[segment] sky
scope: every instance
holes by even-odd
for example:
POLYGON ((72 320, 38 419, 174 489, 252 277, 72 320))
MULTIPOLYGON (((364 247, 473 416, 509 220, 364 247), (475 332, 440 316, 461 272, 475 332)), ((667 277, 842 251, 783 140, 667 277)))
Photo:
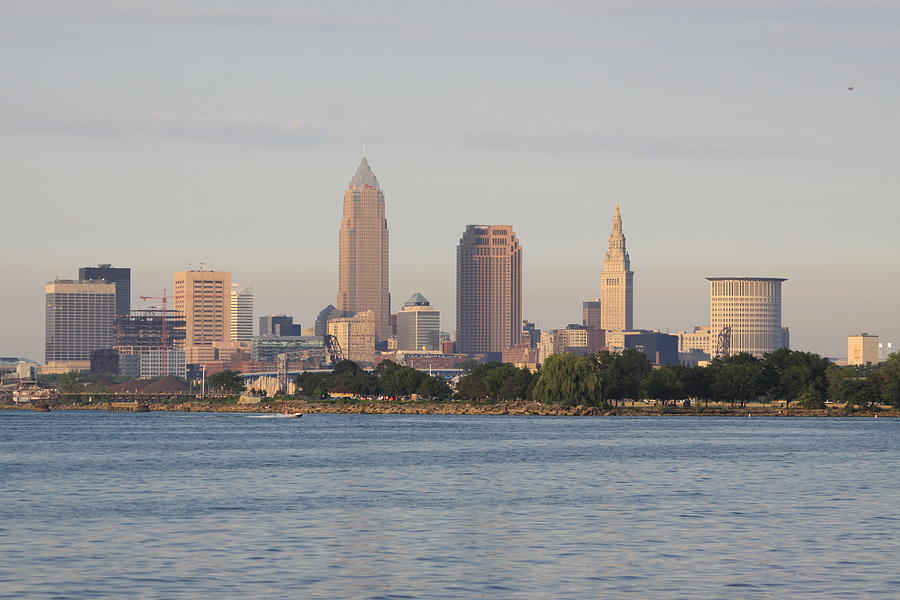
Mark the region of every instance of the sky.
POLYGON ((455 247, 467 223, 512 224, 524 248, 525 316, 545 330, 580 321, 582 301, 595 299, 615 202, 620 202, 635 281, 635 327, 673 332, 709 323, 708 276, 783 276, 783 323, 791 329, 791 348, 846 357, 846 335, 867 331, 900 346, 900 2, 874 0, 418 1, 288 1, 0 0, 0 174, 2 281, 0 355, 43 359, 45 283, 77 276, 77 268, 102 263, 132 267, 133 307, 171 287, 171 273, 197 264, 232 272, 234 281, 255 286, 256 314, 287 313, 306 328, 337 293, 338 233, 343 195, 364 151, 386 195, 393 309, 418 290, 442 312, 442 329, 455 328, 455 247))

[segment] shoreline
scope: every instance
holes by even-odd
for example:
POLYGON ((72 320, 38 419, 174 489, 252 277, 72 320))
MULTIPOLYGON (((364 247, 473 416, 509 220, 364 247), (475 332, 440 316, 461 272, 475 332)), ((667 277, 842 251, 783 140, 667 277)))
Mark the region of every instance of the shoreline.
MULTIPOLYGON (((566 407, 529 402, 514 401, 489 403, 430 402, 426 403, 412 402, 361 401, 351 402, 320 402, 300 400, 287 400, 260 404, 243 404, 196 401, 177 403, 148 403, 151 412, 271 413, 298 412, 305 414, 385 414, 535 416, 699 416, 722 417, 793 417, 826 418, 861 417, 900 418, 900 410, 888 408, 877 411, 844 412, 843 408, 809 409, 751 405, 743 408, 724 406, 697 406, 690 408, 667 406, 619 406, 608 410, 592 407, 566 407)), ((68 410, 113 410, 105 402, 91 405, 73 404, 51 405, 51 411, 68 410)), ((31 410, 31 405, 0 405, 0 410, 31 410)))

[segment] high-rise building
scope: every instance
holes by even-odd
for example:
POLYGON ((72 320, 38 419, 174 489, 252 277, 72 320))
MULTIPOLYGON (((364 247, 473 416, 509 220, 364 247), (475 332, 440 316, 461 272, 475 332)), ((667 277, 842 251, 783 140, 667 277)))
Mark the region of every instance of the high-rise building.
POLYGON ((254 298, 252 284, 241 288, 240 284, 232 284, 232 288, 230 294, 231 316, 230 331, 230 339, 233 341, 251 341, 253 337, 253 304, 254 298))
POLYGON ((389 250, 389 237, 385 211, 384 195, 365 157, 364 156, 344 196, 343 212, 339 238, 339 287, 337 297, 337 308, 349 314, 372 310, 375 319, 377 341, 383 341, 390 337, 389 250))
POLYGON ((600 301, 585 301, 583 304, 582 325, 592 329, 600 329, 601 316, 600 301))
POLYGON ((862 334, 848 336, 848 365, 855 365, 878 364, 880 361, 879 337, 875 335, 871 335, 867 333, 860 333, 862 334))
POLYGON ((779 278, 745 277, 709 277, 710 285, 710 348, 714 357, 721 354, 722 346, 727 345, 729 355, 745 352, 758 357, 789 345, 788 330, 781 325, 781 283, 787 279, 779 278))
POLYGON ((375 359, 376 330, 375 317, 373 311, 364 311, 351 317, 336 318, 328 321, 328 334, 336 337, 346 359, 356 362, 371 363, 375 359))
POLYGON ((660 332, 646 331, 632 332, 625 335, 624 342, 625 347, 643 352, 647 357, 650 363, 658 366, 679 364, 678 347, 678 336, 660 332))
POLYGON ((608 249, 605 256, 603 270, 601 274, 600 295, 600 328, 605 330, 622 331, 630 331, 633 327, 633 275, 630 264, 630 258, 626 248, 626 241, 623 231, 619 206, 617 203, 612 223, 612 229, 608 242, 608 249))
POLYGON ((99 264, 95 267, 83 267, 79 269, 79 280, 85 281, 92 280, 97 281, 102 280, 116 285, 116 300, 115 315, 126 315, 130 313, 131 299, 131 272, 130 268, 124 268, 112 267, 111 264, 99 264))
MULTIPOLYGON (((185 349, 200 346, 211 347, 213 342, 230 340, 231 312, 231 273, 222 271, 196 270, 173 273, 173 309, 185 317, 185 349)), ((190 363, 195 355, 188 352, 190 363)))
POLYGON ((282 315, 266 315, 259 318, 259 336, 301 336, 301 324, 293 324, 293 316, 282 315))
POLYGON ((45 347, 45 362, 51 363, 76 361, 82 363, 81 367, 88 368, 93 350, 112 348, 114 339, 113 325, 116 308, 116 287, 114 283, 103 281, 87 281, 57 280, 46 285, 45 292, 46 322, 45 347))
POLYGON ((494 353, 498 355, 507 348, 521 342, 523 302, 522 293, 522 249, 511 225, 468 225, 457 247, 457 351, 463 353, 494 353))
POLYGON ((397 350, 420 351, 438 351, 440 344, 440 312, 434 309, 426 298, 418 292, 408 299, 404 306, 397 314, 397 350))
POLYGON ((314 336, 324 337, 328 332, 327 325, 328 321, 332 319, 345 317, 350 315, 337 309, 333 305, 329 304, 318 313, 315 323, 314 336))

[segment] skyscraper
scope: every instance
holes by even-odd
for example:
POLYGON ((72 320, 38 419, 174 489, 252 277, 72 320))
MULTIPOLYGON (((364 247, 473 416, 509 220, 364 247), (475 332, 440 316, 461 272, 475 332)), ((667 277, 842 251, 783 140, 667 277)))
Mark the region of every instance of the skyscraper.
POLYGON ((609 331, 629 331, 633 329, 633 273, 630 268, 630 258, 626 248, 626 242, 622 227, 622 221, 617 203, 612 223, 612 229, 601 275, 600 296, 600 328, 609 331))
POLYGON ((186 336, 185 343, 186 348, 201 346, 211 346, 213 342, 229 340, 231 320, 231 272, 199 270, 190 270, 183 272, 176 272, 173 276, 173 308, 184 316, 186 336))
POLYGON ((116 285, 116 300, 115 315, 126 315, 130 313, 131 297, 131 275, 130 268, 116 268, 111 266, 111 264, 99 264, 95 267, 83 267, 79 269, 79 280, 103 280, 116 285))
POLYGON ((716 341, 727 336, 728 354, 746 352, 758 357, 783 347, 789 347, 788 332, 781 324, 781 285, 785 278, 739 277, 709 277, 710 285, 710 345, 714 355, 721 354, 721 344, 716 341))
POLYGON ((417 292, 406 302, 404 306, 397 314, 397 326, 398 350, 417 351, 438 351, 440 343, 440 312, 434 309, 426 298, 417 292))
POLYGON ((522 249, 512 227, 508 225, 468 225, 457 247, 457 351, 464 353, 501 353, 507 348, 520 342, 522 329, 522 249))
POLYGON ((339 238, 339 287, 337 297, 337 308, 348 315, 370 310, 374 313, 377 342, 383 341, 390 337, 391 331, 390 323, 389 264, 389 237, 385 212, 384 195, 365 157, 364 156, 344 196, 343 212, 339 238))
POLYGON ((592 329, 601 329, 600 322, 601 321, 600 314, 600 301, 585 301, 583 304, 583 314, 582 325, 583 325, 592 329))
POLYGON ((45 337, 45 362, 75 361, 83 362, 82 368, 89 366, 92 350, 112 348, 114 340, 114 318, 116 307, 116 287, 114 283, 103 281, 86 281, 56 280, 45 287, 46 326, 45 337))
POLYGON ((230 299, 231 309, 230 338, 233 341, 251 341, 253 337, 253 286, 249 285, 242 288, 239 284, 232 284, 230 299))
POLYGON ((327 321, 328 333, 336 337, 346 359, 356 362, 373 363, 376 354, 375 341, 375 326, 374 315, 372 311, 363 311, 351 317, 338 318, 327 321))

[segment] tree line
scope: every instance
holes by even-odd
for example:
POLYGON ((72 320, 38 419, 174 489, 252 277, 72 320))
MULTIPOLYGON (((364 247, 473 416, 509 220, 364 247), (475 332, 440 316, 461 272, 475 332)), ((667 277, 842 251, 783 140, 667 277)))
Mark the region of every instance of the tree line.
POLYGON ((453 392, 442 378, 429 375, 421 371, 386 360, 382 362, 371 372, 364 370, 352 361, 344 360, 337 364, 332 372, 324 373, 302 373, 294 379, 294 384, 300 395, 314 399, 326 397, 331 389, 342 388, 351 393, 362 396, 382 396, 402 397, 414 394, 426 398, 443 400, 449 398, 453 392))
POLYGON ((779 349, 760 358, 744 353, 712 360, 706 367, 689 367, 676 365, 653 368, 643 353, 629 348, 620 353, 604 351, 591 355, 558 354, 549 357, 536 373, 503 363, 470 364, 457 384, 456 398, 467 400, 530 400, 566 406, 614 407, 627 400, 648 399, 670 404, 686 400, 724 403, 742 407, 752 401, 774 402, 779 401, 805 408, 825 408, 827 400, 843 404, 846 410, 871 410, 881 403, 900 408, 900 354, 892 354, 886 362, 877 366, 841 367, 814 353, 779 349))

